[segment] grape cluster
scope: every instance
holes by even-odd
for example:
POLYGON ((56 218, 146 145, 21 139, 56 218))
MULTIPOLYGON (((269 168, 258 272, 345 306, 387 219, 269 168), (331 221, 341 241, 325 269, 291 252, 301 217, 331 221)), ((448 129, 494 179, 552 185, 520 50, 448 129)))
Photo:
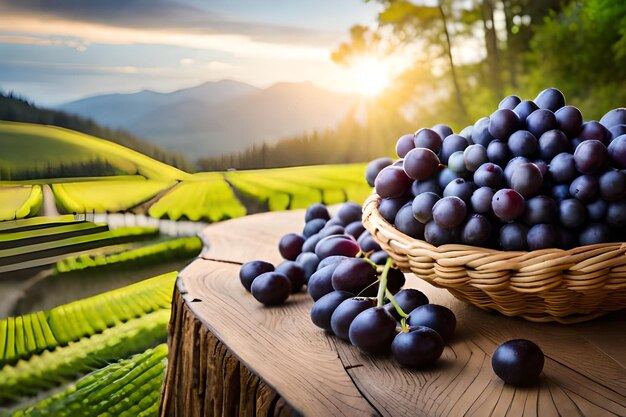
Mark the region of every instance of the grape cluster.
POLYGON ((569 249, 578 246, 625 240, 626 230, 626 108, 612 109, 598 121, 584 121, 581 113, 575 106, 565 105, 564 95, 558 89, 550 88, 543 91, 532 101, 509 95, 501 101, 496 111, 455 135, 448 126, 439 125, 400 137, 395 148, 400 159, 379 158, 369 163, 366 170, 366 179, 382 199, 379 206, 380 215, 398 230, 414 238, 424 240, 436 246, 455 243, 505 250, 534 250, 548 248, 569 249))
MULTIPOLYGON (((282 237, 278 245, 279 251, 285 261, 277 266, 258 260, 246 263, 240 269, 240 281, 256 300, 267 306, 278 305, 285 302, 291 294, 301 291, 305 285, 308 293, 315 302, 311 310, 311 320, 315 325, 369 353, 390 353, 402 365, 415 368, 427 366, 439 358, 456 325, 456 318, 450 309, 430 303, 426 295, 415 289, 402 289, 405 283, 405 275, 398 269, 393 267, 391 260, 361 223, 361 206, 354 203, 344 203, 333 219, 323 204, 314 204, 306 210, 305 225, 301 234, 291 233, 282 237)), ((408 221, 413 218, 409 211, 408 221)))

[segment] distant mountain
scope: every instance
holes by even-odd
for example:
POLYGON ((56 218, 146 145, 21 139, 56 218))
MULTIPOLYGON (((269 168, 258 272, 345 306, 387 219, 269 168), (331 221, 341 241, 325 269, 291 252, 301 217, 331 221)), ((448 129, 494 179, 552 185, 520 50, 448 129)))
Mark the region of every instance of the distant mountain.
POLYGON ((66 111, 92 118, 100 123, 112 128, 124 128, 137 135, 147 138, 155 144, 195 157, 212 156, 243 150, 253 145, 276 141, 282 137, 335 127, 357 102, 356 96, 332 92, 316 87, 310 83, 279 83, 265 89, 260 89, 241 82, 223 80, 218 82, 208 82, 198 86, 169 93, 158 93, 150 90, 132 94, 114 94, 95 96, 64 104, 60 108, 66 111))

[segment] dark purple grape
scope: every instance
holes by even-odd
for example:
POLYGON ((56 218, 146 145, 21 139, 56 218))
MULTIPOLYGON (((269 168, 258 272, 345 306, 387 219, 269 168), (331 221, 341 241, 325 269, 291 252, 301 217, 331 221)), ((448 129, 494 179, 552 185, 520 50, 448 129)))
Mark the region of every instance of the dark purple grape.
POLYGON ((405 134, 399 138, 396 144, 396 152, 399 158, 404 158, 408 152, 414 148, 414 144, 413 140, 414 136, 413 134, 405 134))
POLYGON ((549 170, 553 181, 559 183, 570 183, 578 174, 573 155, 563 152, 558 154, 550 161, 549 170))
MULTIPOLYGON (((544 133, 558 128, 557 120, 553 112, 547 109, 538 109, 529 115, 526 120, 526 129, 537 138, 541 138, 544 133)), ((554 155, 552 155, 547 159, 551 159, 554 155)), ((559 131, 566 138, 565 134, 559 131)), ((540 141, 540 149, 541 147, 541 139, 540 141)))
POLYGON ((374 187, 375 180, 380 171, 386 167, 392 165, 393 161, 391 158, 382 157, 384 158, 379 158, 375 159, 368 163, 365 172, 365 177, 367 182, 370 187, 374 187))
POLYGON ((365 260, 361 258, 349 258, 340 262, 337 266, 332 275, 332 285, 335 290, 347 291, 358 295, 364 290, 377 282, 376 270, 365 260))
POLYGON ((396 335, 391 345, 392 355, 397 362, 406 367, 413 368, 424 368, 434 363, 441 355, 444 349, 444 341, 438 333, 430 328, 422 326, 411 327, 408 332, 402 332, 396 335))
POLYGON ((304 273, 305 284, 308 284, 309 279, 313 273, 317 270, 320 260, 314 253, 310 252, 304 252, 297 257, 295 262, 303 269, 304 273))
POLYGON ((374 354, 388 351, 395 336, 396 320, 382 307, 372 307, 358 314, 351 323, 349 329, 349 340, 353 345, 366 352, 374 354))
POLYGON ((335 236, 329 236, 322 239, 318 242, 315 248, 315 253, 321 261, 322 260, 327 257, 335 255, 341 255, 349 257, 354 257, 360 250, 360 248, 356 241, 350 236, 344 235, 339 235, 335 236))
POLYGON ((354 221, 348 224, 345 228, 345 233, 352 236, 356 239, 358 239, 365 230, 364 226, 360 220, 356 221, 354 221))
POLYGON ((565 98, 562 92, 557 89, 553 88, 549 88, 544 90, 538 94, 534 101, 540 109, 548 109, 554 112, 561 108, 565 105, 565 98))
POLYGON ((302 253, 302 248, 305 241, 305 237, 301 235, 293 233, 289 233, 281 238, 279 242, 279 251, 282 257, 288 260, 295 260, 300 253, 302 253))
POLYGON ((599 188, 598 181, 596 177, 591 175, 581 175, 573 180, 569 188, 569 192, 571 196, 580 200, 583 202, 589 202, 593 200, 599 193, 599 188))
POLYGON ((487 162, 479 167, 475 172, 473 178, 475 184, 479 187, 485 187, 498 188, 502 185, 503 181, 503 171, 500 166, 490 162, 487 162))
POLYGON ((250 291, 252 283, 256 277, 264 273, 274 271, 274 267, 271 263, 259 260, 256 260, 243 264, 239 272, 240 281, 246 290, 250 291))
POLYGON ((430 221, 425 225, 424 238, 427 242, 435 246, 440 246, 446 244, 456 243, 460 237, 460 228, 446 229, 441 227, 437 225, 434 221, 430 221))
POLYGON ((583 122, 583 117, 579 109, 573 106, 564 106, 555 112, 555 116, 560 130, 564 132, 569 138, 573 138, 580 132, 583 122))
POLYGON ((515 157, 509 161, 503 171, 504 180, 506 184, 510 186, 512 176, 514 172, 519 165, 528 163, 530 162, 527 158, 523 157, 515 157))
POLYGON ((577 170, 585 174, 590 174, 598 172, 606 166, 608 162, 608 152, 606 146, 601 142, 597 140, 587 140, 579 144, 574 153, 574 158, 577 170))
POLYGON ((536 250, 550 248, 555 248, 559 247, 560 239, 560 235, 558 227, 553 224, 536 224, 529 229, 527 236, 527 243, 530 250, 536 250))
POLYGON ((449 157, 448 162, 448 168, 450 169, 459 175, 465 175, 469 172, 465 164, 464 155, 464 151, 456 151, 449 157))
POLYGON ((561 224, 566 227, 572 229, 576 229, 582 227, 586 221, 586 208, 580 200, 574 199, 567 199, 560 202, 558 209, 559 210, 558 217, 561 224))
POLYGON ((478 214, 471 214, 461 229, 461 239, 462 243, 475 246, 479 246, 486 242, 490 237, 492 226, 485 216, 478 214))
POLYGON ((326 224, 327 221, 325 219, 317 218, 318 219, 313 219, 306 223, 302 233, 305 238, 308 238, 322 230, 326 224))
POLYGON ((626 124, 622 124, 620 125, 616 125, 610 128, 609 131, 611 135, 611 141, 616 138, 622 135, 626 134, 626 124))
POLYGON ((569 192, 569 188, 570 188, 569 184, 560 184, 553 186, 551 189, 551 194, 552 198, 554 198, 556 202, 559 202, 565 199, 571 198, 572 197, 569 192))
POLYGON ((317 326, 329 332, 332 332, 331 323, 331 317, 336 308, 344 301, 354 296, 353 294, 343 291, 333 291, 320 298, 314 303, 310 313, 311 321, 317 326))
POLYGON ((470 202, 471 207, 474 212, 482 214, 487 214, 492 212, 492 208, 491 204, 494 193, 493 189, 489 187, 480 187, 474 191, 471 197, 470 202))
POLYGON ((626 135, 622 135, 612 140, 608 147, 608 153, 611 164, 615 167, 619 169, 626 169, 626 135))
POLYGON ((498 139, 505 141, 508 139, 511 134, 520 128, 520 120, 516 113, 509 109, 500 109, 491 114, 488 128, 491 136, 498 139))
POLYGON ((470 125, 462 129, 459 133, 459 135, 467 139, 468 143, 473 144, 472 135, 473 127, 474 126, 470 125))
POLYGON ((622 200, 610 203, 608 206, 606 216, 606 223, 610 226, 621 228, 626 227, 626 200, 622 198, 622 200))
POLYGON ((540 108, 532 101, 530 100, 522 100, 513 110, 517 115, 522 125, 525 126, 527 121, 528 116, 540 108))
POLYGON ((492 209, 495 215, 501 220, 505 222, 513 221, 521 216, 525 209, 525 201, 521 194, 512 189, 501 189, 495 193, 492 199, 492 209))
POLYGON ((362 213, 362 208, 359 204, 352 202, 346 202, 340 206, 335 218, 338 219, 341 225, 344 226, 356 221, 361 221, 362 213))
POLYGON ((526 224, 533 225, 543 223, 551 223, 556 221, 558 211, 556 202, 551 198, 543 195, 539 195, 526 201, 526 209, 524 215, 524 220, 526 224))
POLYGON ((515 95, 510 95, 501 100, 498 106, 498 109, 508 109, 513 110, 521 101, 520 97, 519 97, 515 95))
POLYGON ((417 131, 414 136, 414 148, 427 148, 431 150, 436 153, 439 153, 443 140, 441 136, 436 132, 431 129, 424 128, 417 131))
POLYGON ((473 173, 475 171, 483 164, 490 161, 487 153, 487 149, 483 146, 479 144, 472 144, 466 148, 463 152, 464 164, 466 169, 473 173))
POLYGON ((408 152, 404 160, 404 170, 407 176, 416 180, 425 180, 431 177, 434 173, 438 171, 440 162, 436 154, 432 150, 425 148, 415 148, 408 152))
MULTIPOLYGON (((403 272, 399 269, 391 268, 388 273, 387 278, 387 290, 393 294, 396 294, 403 287, 406 282, 406 278, 403 272)), ((374 287, 378 290, 379 284, 374 287)))
POLYGON ((542 185, 543 178, 540 170, 534 163, 526 163, 524 164, 520 164, 513 172, 510 183, 511 188, 515 190, 525 198, 529 198, 533 196, 538 192, 542 185))
POLYGON ((499 237, 499 243, 503 250, 512 251, 524 251, 528 249, 527 238, 528 230, 529 230, 528 226, 518 222, 505 224, 500 230, 499 237))
POLYGON ((413 310, 409 315, 406 321, 411 327, 416 326, 423 326, 428 327, 436 331, 442 338, 445 342, 449 341, 456 327, 456 318, 453 312, 446 307, 435 304, 425 304, 413 310))
POLYGON ((331 225, 329 225, 329 221, 325 226, 318 234, 320 237, 320 239, 323 238, 330 236, 337 235, 342 235, 346 232, 344 227, 337 224, 331 225))
POLYGON ((467 148, 469 144, 465 138, 459 135, 452 134, 448 136, 443 140, 442 147, 440 153, 440 162, 447 165, 449 157, 456 151, 463 151, 467 148))
POLYGON ((453 133, 452 129, 448 126, 443 124, 437 124, 430 128, 434 131, 443 139, 453 134, 453 133))
POLYGON ((332 264, 324 267, 315 272, 310 278, 307 287, 307 291, 314 301, 319 299, 325 295, 334 291, 332 284, 332 274, 336 268, 338 264, 332 264))
POLYGON ((308 252, 313 252, 315 251, 315 247, 319 241, 324 237, 317 233, 307 238, 304 243, 302 249, 303 253, 308 252))
POLYGON ((486 148, 487 148, 490 142, 494 140, 493 136, 489 132, 489 125, 490 121, 489 117, 484 117, 475 122, 472 129, 472 140, 474 144, 479 144, 486 148))
POLYGON ((329 265, 335 264, 338 263, 343 260, 348 258, 347 256, 339 255, 333 255, 335 256, 330 256, 326 258, 322 259, 318 265, 317 270, 319 270, 329 265))
POLYGON ((468 205, 470 202, 471 197, 476 187, 474 183, 466 181, 461 178, 457 178, 449 183, 445 188, 443 192, 443 197, 455 196, 460 198, 468 205))
POLYGON ((601 197, 608 202, 612 202, 620 200, 626 196, 626 174, 621 171, 614 171, 610 170, 602 174, 599 178, 599 189, 601 197))
POLYGON ((313 219, 318 218, 328 220, 330 219, 330 215, 328 211, 326 206, 320 203, 316 203, 311 205, 306 209, 305 216, 305 223, 306 223, 313 219))
POLYGON ((384 265, 389 256, 384 250, 380 250, 382 251, 377 251, 369 255, 369 259, 373 262, 378 265, 384 265))
POLYGON ((251 293, 256 300, 267 306, 278 305, 284 303, 284 302, 292 292, 291 284, 289 278, 281 273, 273 272, 266 272, 255 278, 251 286, 251 293))
POLYGON ((508 145, 512 155, 515 156, 530 156, 535 153, 538 147, 538 142, 536 138, 529 132, 525 130, 519 130, 510 135, 508 141, 508 145))
POLYGON ((412 209, 412 203, 408 203, 401 208, 398 212, 394 221, 395 228, 399 231, 411 237, 418 239, 424 239, 424 224, 415 219, 412 209))
POLYGON ((411 185, 412 179, 407 176, 403 168, 391 165, 381 170, 375 181, 376 192, 383 198, 395 198, 400 197, 405 194, 407 190, 411 185))
POLYGON ((604 220, 608 207, 608 203, 600 198, 586 204, 587 215, 592 222, 599 222, 604 220))
POLYGON ((393 223, 396 215, 400 208, 406 204, 407 199, 403 198, 395 198, 391 199, 382 199, 379 205, 378 210, 381 216, 389 223, 393 223))
POLYGON ((595 121, 590 121, 582 124, 581 130, 578 135, 578 138, 582 141, 593 140, 597 140, 601 142, 606 146, 610 142, 611 136, 609 130, 601 124, 595 121))
POLYGON ((439 171, 438 178, 438 182, 441 189, 442 190, 452 181, 457 178, 458 178, 458 175, 453 171, 448 168, 444 168, 443 170, 439 171))
MULTIPOLYGON (((276 267, 275 272, 285 275, 289 280, 291 285, 291 289, 292 293, 296 293, 300 291, 306 282, 304 269, 298 264, 296 262, 287 260, 283 262, 276 267)), ((314 254, 310 254, 314 256, 314 254)))
POLYGON ((610 229, 606 224, 600 223, 591 223, 582 230, 579 235, 579 244, 582 246, 609 242, 611 238, 611 234, 610 229))
POLYGON ((432 209, 434 205, 440 198, 437 194, 430 192, 425 192, 415 197, 412 203, 412 212, 415 219, 421 223, 425 224, 432 219, 432 209))
POLYGON ((507 144, 499 140, 495 140, 488 144, 487 153, 489 161, 495 163, 501 167, 505 167, 511 158, 511 154, 507 144))
POLYGON ((537 159, 532 162, 532 163, 536 165, 539 169, 543 177, 545 178, 548 173, 548 163, 540 159, 537 159))
POLYGON ((528 385, 536 382, 544 366, 544 355, 540 348, 534 343, 528 340, 522 339, 514 339, 501 344, 495 351, 492 357, 492 367, 494 371, 505 383, 515 385, 528 385))
POLYGON ((362 251, 366 253, 381 250, 380 246, 374 239, 369 232, 366 232, 361 235, 357 241, 362 251))
POLYGON ((610 128, 616 125, 626 124, 626 108, 617 108, 609 111, 601 118, 600 122, 604 127, 610 128))
POLYGON ((442 195, 442 187, 440 187, 439 182, 437 176, 433 176, 432 178, 426 180, 420 181, 414 181, 411 188, 411 192, 414 197, 426 192, 432 192, 440 196, 442 195))
MULTIPOLYGON (((429 303, 429 300, 424 293, 416 289, 408 288, 400 291, 394 295, 394 300, 400 307, 404 313, 408 314, 418 307, 429 303)), ((397 320, 400 320, 400 316, 393 305, 394 304, 389 303, 384 306, 390 314, 397 320)))
POLYGON ((578 238, 577 234, 573 230, 567 229, 563 227, 559 227, 559 245, 558 247, 565 250, 573 248, 578 246, 578 238))
POLYGON ((357 315, 363 311, 374 306, 375 302, 374 300, 361 298, 350 298, 345 300, 340 304, 336 308, 332 314, 331 319, 331 328, 334 334, 339 338, 346 341, 349 341, 349 329, 352 322, 357 315))
POLYGON ((548 130, 539 137, 538 146, 540 158, 545 161, 549 161, 557 155, 557 154, 570 151, 570 144, 565 134, 559 130, 554 129, 552 130, 548 130))
POLYGON ((447 229, 452 229, 462 224, 467 213, 466 205, 461 198, 454 196, 445 197, 435 203, 433 207, 433 221, 442 228, 447 229))

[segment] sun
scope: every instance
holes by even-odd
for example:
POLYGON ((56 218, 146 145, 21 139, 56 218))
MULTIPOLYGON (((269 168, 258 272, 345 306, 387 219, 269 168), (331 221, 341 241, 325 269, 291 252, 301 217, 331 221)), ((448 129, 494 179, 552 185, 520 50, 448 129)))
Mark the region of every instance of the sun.
POLYGON ((369 57, 358 60, 352 67, 352 72, 354 77, 355 87, 357 92, 365 96, 376 96, 382 93, 390 84, 390 79, 389 68, 384 62, 374 58, 369 57))

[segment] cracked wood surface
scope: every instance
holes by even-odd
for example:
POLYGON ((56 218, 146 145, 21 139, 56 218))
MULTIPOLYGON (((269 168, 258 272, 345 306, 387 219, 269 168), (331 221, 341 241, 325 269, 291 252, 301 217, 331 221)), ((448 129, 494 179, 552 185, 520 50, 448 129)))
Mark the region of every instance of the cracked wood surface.
POLYGON ((302 230, 303 210, 250 216, 209 226, 201 234, 206 247, 201 256, 181 272, 177 285, 170 331, 170 364, 164 388, 161 415, 242 415, 370 416, 626 416, 626 311, 622 311, 591 322, 574 325, 532 323, 483 311, 458 301, 446 291, 433 287, 411 275, 407 275, 407 286, 422 289, 434 303, 446 305, 454 311, 458 320, 457 330, 438 363, 432 368, 421 371, 403 369, 389 357, 373 357, 321 331, 310 322, 309 313, 313 301, 304 293, 291 296, 287 305, 265 309, 245 291, 238 280, 239 264, 256 259, 264 259, 276 264, 281 262, 276 243, 283 234, 302 230), (521 389, 505 385, 491 370, 491 355, 499 344, 512 338, 527 338, 537 343, 546 355, 544 371, 537 385, 521 389))

